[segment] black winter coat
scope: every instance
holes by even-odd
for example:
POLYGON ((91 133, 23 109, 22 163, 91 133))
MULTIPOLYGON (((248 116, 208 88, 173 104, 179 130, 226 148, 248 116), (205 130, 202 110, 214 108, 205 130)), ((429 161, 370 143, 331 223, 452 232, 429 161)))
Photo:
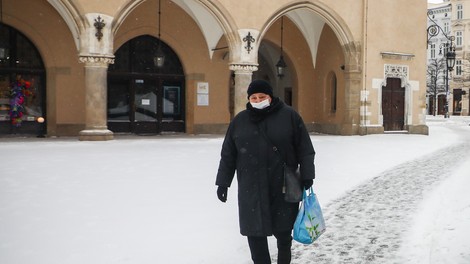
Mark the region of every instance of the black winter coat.
POLYGON ((298 210, 298 203, 289 203, 284 201, 284 195, 282 191, 283 181, 283 166, 284 162, 293 167, 300 165, 301 174, 303 179, 315 179, 314 156, 315 152, 303 121, 298 113, 275 97, 270 106, 262 110, 252 108, 248 102, 247 109, 237 114, 230 124, 223 143, 220 162, 216 182, 217 186, 230 187, 236 170, 237 174, 238 186, 239 221, 241 234, 245 236, 269 236, 274 233, 292 230, 298 210), (266 136, 270 139, 270 143, 259 130, 264 129, 266 136))

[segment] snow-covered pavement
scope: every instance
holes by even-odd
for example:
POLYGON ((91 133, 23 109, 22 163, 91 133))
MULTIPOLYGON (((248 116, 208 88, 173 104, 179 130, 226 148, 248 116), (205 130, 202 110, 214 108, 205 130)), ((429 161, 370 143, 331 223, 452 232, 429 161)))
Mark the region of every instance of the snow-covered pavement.
MULTIPOLYGON (((227 204, 219 202, 216 196, 215 179, 223 136, 164 135, 160 136, 117 136, 115 140, 103 142, 81 142, 74 138, 0 138, 0 264, 150 264, 161 263, 184 264, 252 264, 246 239, 239 234, 237 202, 237 182, 230 187, 227 204)), ((313 245, 305 246, 295 243, 293 264, 315 263, 438 264, 470 264, 470 201, 467 189, 470 184, 470 155, 469 151, 470 117, 452 117, 448 120, 441 117, 429 117, 430 136, 391 134, 358 136, 311 135, 316 152, 317 179, 313 185, 326 216, 327 232, 313 245)), ((276 257, 275 239, 269 239, 273 261, 276 257)))
MULTIPOLYGON (((426 195, 453 175, 455 168, 459 168, 470 156, 470 135, 468 130, 460 133, 462 138, 456 143, 420 158, 400 164, 382 173, 376 177, 350 191, 324 208, 325 220, 328 224, 328 232, 321 238, 321 242, 314 244, 314 250, 304 250, 308 247, 297 244, 294 251, 295 263, 323 263, 327 264, 336 263, 394 263, 399 264, 408 263, 412 264, 423 263, 470 263, 470 245, 466 244, 468 251, 463 251, 460 259, 446 257, 437 261, 431 261, 429 255, 440 248, 428 248, 428 253, 418 257, 409 255, 416 253, 407 249, 409 245, 403 244, 403 240, 413 227, 413 219, 426 195)), ((470 228, 470 219, 466 219, 468 223, 461 226, 459 232, 468 232, 470 228)), ((425 223, 426 219, 421 219, 420 225, 425 223)), ((444 212, 437 210, 437 214, 444 212)), ((447 219, 452 221, 453 216, 447 219)), ((452 196, 452 192, 446 195, 452 196)))

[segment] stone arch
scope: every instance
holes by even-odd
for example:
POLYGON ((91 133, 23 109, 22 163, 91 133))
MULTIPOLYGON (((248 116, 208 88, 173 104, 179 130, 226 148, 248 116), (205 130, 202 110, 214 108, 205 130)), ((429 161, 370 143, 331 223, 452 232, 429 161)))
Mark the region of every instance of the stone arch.
POLYGON ((76 5, 73 1, 69 0, 49 0, 48 2, 53 6, 65 22, 67 25, 73 37, 77 50, 81 49, 80 48, 80 37, 81 33, 85 30, 86 21, 81 15, 76 5))
MULTIPOLYGON (((329 25, 337 37, 341 46, 342 46, 346 61, 345 70, 360 71, 360 44, 354 40, 354 37, 347 24, 335 11, 323 3, 315 2, 314 3, 308 2, 302 2, 300 3, 293 3, 280 8, 262 27, 259 38, 262 39, 263 37, 274 22, 282 16, 301 10, 307 10, 316 15, 329 25)), ((315 61, 315 56, 312 54, 312 60, 315 61)), ((304 37, 308 38, 304 31, 304 37)), ((312 46, 312 43, 308 44, 312 46)))
MULTIPOLYGON (((298 21, 297 26, 302 33, 310 48, 312 63, 315 69, 316 53, 320 40, 311 35, 315 32, 309 32, 307 26, 303 29, 299 25, 311 25, 311 21, 320 23, 325 23, 331 30, 337 39, 343 55, 344 63, 341 67, 343 74, 344 85, 342 89, 344 95, 340 102, 342 110, 336 116, 335 124, 324 123, 320 124, 314 120, 315 125, 313 130, 320 132, 328 131, 330 133, 345 135, 359 134, 360 122, 360 96, 362 77, 361 42, 355 40, 350 28, 343 18, 329 6, 323 3, 317 2, 297 2, 282 6, 268 19, 261 29, 259 38, 262 39, 274 22, 282 16, 286 15, 290 18, 298 21), (330 129, 333 124, 335 129, 330 129)), ((316 35, 324 26, 319 25, 316 35)), ((301 112, 305 102, 298 108, 301 112)))
POLYGON ((144 0, 137 0, 133 1, 128 1, 120 10, 116 15, 114 21, 113 19, 112 27, 112 31, 113 37, 117 33, 120 27, 125 21, 128 15, 132 13, 134 9, 142 3, 146 1, 144 0))
POLYGON ((230 54, 233 54, 236 47, 236 43, 240 43, 241 41, 237 32, 237 27, 235 22, 230 12, 226 9, 223 6, 219 1, 215 0, 194 0, 206 9, 213 17, 221 28, 223 33, 226 37, 228 46, 229 46, 230 54))
MULTIPOLYGON (((190 15, 196 22, 199 26, 205 37, 210 55, 212 56, 212 49, 216 47, 211 47, 211 44, 218 43, 220 39, 224 34, 227 39, 227 42, 229 46, 229 50, 232 51, 235 49, 236 43, 240 42, 238 35, 236 32, 236 25, 230 14, 218 1, 200 0, 192 0, 190 5, 185 5, 184 1, 173 0, 175 1, 171 1, 178 5, 190 15), (204 23, 200 23, 200 18, 197 14, 197 9, 201 7, 210 14, 222 31, 224 33, 215 41, 210 41, 208 36, 209 32, 204 23)), ((147 0, 138 0, 134 1, 130 1, 117 13, 113 22, 112 31, 113 35, 115 35, 129 14, 138 6, 147 0)), ((233 55, 233 52, 229 53, 233 55)))

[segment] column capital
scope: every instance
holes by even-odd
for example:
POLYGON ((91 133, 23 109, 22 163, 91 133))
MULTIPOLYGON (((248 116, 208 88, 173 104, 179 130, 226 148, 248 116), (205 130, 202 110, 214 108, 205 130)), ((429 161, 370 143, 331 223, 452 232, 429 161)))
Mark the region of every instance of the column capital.
POLYGON ((258 65, 252 64, 248 64, 232 63, 234 64, 230 64, 229 69, 236 72, 237 73, 251 73, 258 70, 258 65))
POLYGON ((85 63, 86 65, 93 66, 101 66, 106 67, 110 64, 114 64, 114 56, 100 55, 80 55, 79 58, 79 62, 81 63, 85 63))

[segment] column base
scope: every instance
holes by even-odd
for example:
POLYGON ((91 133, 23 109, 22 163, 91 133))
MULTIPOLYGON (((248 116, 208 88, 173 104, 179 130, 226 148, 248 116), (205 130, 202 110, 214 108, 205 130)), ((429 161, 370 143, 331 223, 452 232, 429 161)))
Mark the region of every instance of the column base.
POLYGON ((109 130, 105 129, 94 129, 92 130, 83 130, 79 132, 79 140, 82 141, 103 141, 112 140, 114 139, 113 132, 109 130))
POLYGON ((414 134, 429 135, 429 127, 426 125, 411 125, 407 127, 410 134, 414 134))

